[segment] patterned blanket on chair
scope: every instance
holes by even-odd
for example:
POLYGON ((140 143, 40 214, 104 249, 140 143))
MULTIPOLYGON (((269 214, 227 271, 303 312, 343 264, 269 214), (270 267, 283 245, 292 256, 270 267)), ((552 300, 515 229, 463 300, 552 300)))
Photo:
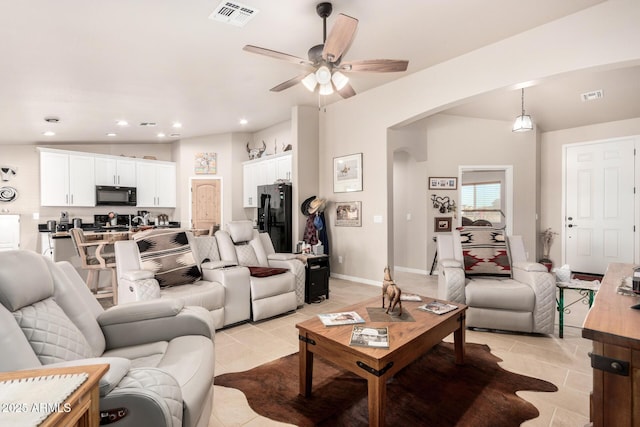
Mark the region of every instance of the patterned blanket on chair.
POLYGON ((458 230, 460 234, 460 239, 465 269, 465 275, 470 276, 499 276, 510 277, 511 273, 510 262, 506 243, 505 239, 504 230, 490 227, 460 227, 458 230))

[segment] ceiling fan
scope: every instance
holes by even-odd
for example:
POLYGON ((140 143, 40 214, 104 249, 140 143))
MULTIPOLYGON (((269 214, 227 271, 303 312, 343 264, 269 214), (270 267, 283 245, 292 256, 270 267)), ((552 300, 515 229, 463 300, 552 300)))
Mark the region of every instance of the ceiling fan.
POLYGON ((332 4, 328 2, 321 2, 316 7, 316 12, 323 20, 323 43, 312 47, 308 52, 309 60, 272 50, 251 45, 244 46, 243 50, 290 62, 307 68, 305 73, 284 82, 270 89, 275 92, 280 92, 301 82, 309 91, 314 91, 318 87, 319 95, 329 95, 336 91, 345 99, 355 95, 355 91, 349 83, 348 78, 342 73, 349 72, 397 72, 406 71, 409 62, 405 60, 375 59, 342 62, 343 56, 351 45, 357 28, 358 20, 354 18, 343 14, 339 14, 331 31, 327 38, 326 20, 332 11, 332 4))

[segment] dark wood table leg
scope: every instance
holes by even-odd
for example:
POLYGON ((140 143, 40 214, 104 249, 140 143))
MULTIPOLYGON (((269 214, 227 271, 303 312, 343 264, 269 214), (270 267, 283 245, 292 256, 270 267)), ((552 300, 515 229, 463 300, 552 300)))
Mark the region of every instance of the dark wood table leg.
POLYGON ((455 359, 456 357, 455 363, 459 365, 464 364, 465 350, 465 333, 466 329, 465 314, 463 313, 459 318, 460 323, 459 328, 454 331, 454 339, 455 359))
POLYGON ((306 337, 300 336, 299 345, 299 394, 308 397, 311 395, 313 370, 313 360, 314 356, 312 352, 308 351, 308 344, 306 340, 306 337))
POLYGON ((386 391, 386 380, 385 376, 376 377, 378 376, 369 375, 368 382, 368 400, 369 422, 370 427, 385 426, 385 413, 386 391))

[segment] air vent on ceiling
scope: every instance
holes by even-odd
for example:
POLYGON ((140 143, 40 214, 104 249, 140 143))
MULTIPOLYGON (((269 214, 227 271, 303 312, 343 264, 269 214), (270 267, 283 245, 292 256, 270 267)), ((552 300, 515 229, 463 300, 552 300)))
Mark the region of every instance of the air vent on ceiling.
POLYGON ((210 19, 226 23, 237 26, 242 27, 258 13, 257 9, 247 6, 237 2, 227 1, 223 1, 208 18, 210 19))
POLYGON ((140 122, 140 124, 138 125, 145 127, 153 127, 157 125, 155 122, 140 122))
POLYGON ((581 94, 581 99, 583 102, 595 100, 600 99, 602 99, 604 96, 603 90, 595 90, 585 93, 581 94))

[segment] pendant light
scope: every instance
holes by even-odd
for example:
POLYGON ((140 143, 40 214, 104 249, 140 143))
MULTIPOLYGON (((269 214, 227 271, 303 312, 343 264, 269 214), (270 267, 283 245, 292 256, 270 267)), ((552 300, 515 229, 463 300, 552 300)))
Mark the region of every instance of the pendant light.
POLYGON ((324 96, 334 94, 334 86, 338 91, 345 87, 349 80, 348 77, 339 71, 332 71, 327 65, 323 65, 316 70, 316 71, 309 74, 300 82, 311 92, 314 92, 317 86, 319 86, 319 94, 324 96))
POLYGON ((521 90, 521 115, 516 118, 512 128, 512 132, 522 132, 531 131, 533 128, 533 124, 530 115, 525 115, 524 102, 524 87, 521 90))

